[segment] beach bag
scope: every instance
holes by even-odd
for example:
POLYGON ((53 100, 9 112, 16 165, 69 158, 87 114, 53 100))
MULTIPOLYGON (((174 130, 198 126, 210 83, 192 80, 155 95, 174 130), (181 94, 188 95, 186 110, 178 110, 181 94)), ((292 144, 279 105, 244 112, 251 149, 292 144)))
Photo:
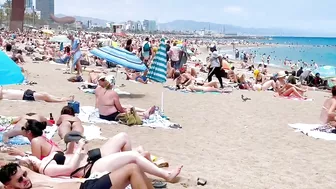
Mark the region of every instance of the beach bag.
POLYGON ((130 126, 137 125, 142 125, 142 121, 140 117, 136 113, 134 108, 131 108, 130 112, 125 113, 121 113, 116 117, 116 120, 120 121, 119 122, 119 123, 130 126))
POLYGON ((84 169, 84 178, 89 178, 89 177, 91 173, 91 169, 92 169, 94 163, 102 157, 101 154, 101 152, 99 148, 96 148, 91 150, 87 152, 88 157, 87 160, 87 164, 84 166, 77 169, 71 173, 70 178, 71 178, 78 172, 83 169, 84 169))
POLYGON ((144 44, 143 51, 146 52, 150 51, 150 47, 149 42, 147 42, 144 44))

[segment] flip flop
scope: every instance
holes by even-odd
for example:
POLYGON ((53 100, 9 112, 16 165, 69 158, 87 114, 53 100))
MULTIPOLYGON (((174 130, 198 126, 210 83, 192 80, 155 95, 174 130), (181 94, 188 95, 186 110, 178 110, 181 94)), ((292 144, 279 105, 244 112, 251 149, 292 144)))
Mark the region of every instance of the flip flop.
POLYGON ((162 181, 153 180, 152 183, 152 184, 155 189, 160 188, 166 188, 167 187, 167 183, 162 181))

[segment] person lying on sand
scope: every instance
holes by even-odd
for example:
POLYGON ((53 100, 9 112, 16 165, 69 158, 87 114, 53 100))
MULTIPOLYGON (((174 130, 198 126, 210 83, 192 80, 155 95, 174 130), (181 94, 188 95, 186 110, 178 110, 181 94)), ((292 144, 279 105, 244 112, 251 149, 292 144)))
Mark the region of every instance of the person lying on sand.
POLYGON ((29 168, 31 168, 39 173, 53 177, 66 176, 66 177, 71 176, 79 178, 90 178, 91 173, 112 172, 116 171, 121 168, 129 164, 135 163, 137 165, 145 172, 152 175, 165 179, 167 181, 171 181, 177 177, 180 173, 182 166, 180 166, 172 170, 166 170, 158 167, 153 163, 144 157, 140 153, 133 151, 122 151, 124 152, 117 151, 113 148, 111 148, 111 143, 104 144, 101 148, 97 148, 97 159, 89 165, 91 165, 89 169, 85 169, 88 163, 88 155, 87 151, 82 151, 86 146, 87 141, 83 138, 78 141, 78 145, 76 150, 73 154, 69 154, 56 152, 51 154, 47 157, 41 160, 33 156, 25 157, 20 160, 29 165, 29 168))
POLYGON ((139 72, 131 73, 126 71, 125 73, 126 75, 126 80, 133 80, 139 82, 143 84, 147 84, 148 82, 148 78, 146 77, 148 72, 148 70, 144 71, 144 73, 142 74, 139 72))
POLYGON ((28 89, 24 91, 23 90, 7 89, 3 89, 1 86, 0 89, 0 100, 4 99, 11 100, 17 100, 36 101, 43 101, 53 103, 65 102, 72 101, 74 100, 74 96, 66 97, 56 97, 49 94, 45 92, 38 92, 28 89))
MULTIPOLYGON (((28 138, 31 143, 31 147, 32 155, 38 159, 42 159, 49 155, 53 152, 57 151, 61 151, 61 150, 57 144, 43 136, 43 132, 48 124, 45 121, 41 122, 32 119, 28 119, 25 125, 21 127, 22 132, 22 136, 24 136, 28 138)), ((8 154, 11 155, 25 156, 27 154, 26 153, 14 147, 10 147, 8 150, 8 154)))
POLYGON ((65 135, 71 131, 76 131, 82 134, 84 133, 84 128, 83 128, 81 120, 77 117, 75 116, 75 112, 73 108, 69 106, 66 106, 62 108, 60 117, 59 118, 56 123, 57 126, 59 126, 58 129, 58 133, 61 139, 63 139, 65 135))
POLYGON ((332 97, 325 100, 324 104, 323 104, 320 116, 320 120, 321 120, 323 124, 325 124, 329 125, 333 127, 336 127, 336 86, 333 86, 331 90, 332 96, 332 97))
POLYGON ((98 78, 104 74, 106 74, 106 72, 104 72, 96 70, 92 70, 92 71, 88 73, 89 79, 88 78, 88 83, 97 84, 98 86, 98 78))
POLYGON ((196 69, 189 66, 186 65, 188 64, 183 64, 181 68, 179 69, 180 73, 185 74, 183 73, 187 73, 191 75, 192 77, 197 78, 197 73, 196 69))
POLYGON ((23 166, 21 166, 15 163, 9 163, 2 166, 0 170, 0 180, 4 185, 6 189, 32 189, 36 188, 43 189, 51 189, 49 188, 58 189, 113 189, 125 189, 130 183, 133 189, 154 189, 152 185, 149 180, 141 169, 138 165, 132 163, 115 170, 114 172, 107 174, 99 178, 95 179, 86 180, 85 182, 75 181, 68 182, 56 181, 49 177, 35 172, 23 166))
POLYGON ((294 85, 287 83, 286 82, 286 78, 285 80, 286 75, 284 71, 280 71, 277 76, 276 86, 276 90, 275 90, 279 96, 291 97, 289 96, 291 96, 302 99, 306 99, 306 97, 302 94, 307 91, 305 90, 300 88, 294 85))
MULTIPOLYGON (((116 118, 120 113, 126 113, 127 109, 122 106, 120 102, 119 96, 113 89, 113 82, 108 80, 105 76, 101 76, 98 80, 99 86, 95 89, 96 103, 95 107, 98 108, 99 114, 100 119, 103 119, 109 121, 117 121, 116 118)), ((149 109, 145 111, 137 111, 137 113, 145 119, 149 117, 150 115, 154 113, 155 109, 155 105, 149 109)))
POLYGON ((15 125, 14 128, 3 134, 3 141, 4 143, 8 143, 9 138, 11 138, 20 135, 24 135, 24 131, 21 128, 27 124, 27 120, 31 119, 32 120, 36 120, 40 122, 46 122, 48 126, 51 126, 53 124, 47 120, 47 118, 41 115, 34 113, 28 113, 24 115, 17 118, 12 121, 12 124, 15 125))

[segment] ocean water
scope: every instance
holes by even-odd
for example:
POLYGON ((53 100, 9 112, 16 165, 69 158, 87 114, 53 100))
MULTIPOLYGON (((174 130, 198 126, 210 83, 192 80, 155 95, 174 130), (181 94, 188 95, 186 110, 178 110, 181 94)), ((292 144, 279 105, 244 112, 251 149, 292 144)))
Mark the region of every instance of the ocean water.
MULTIPOLYGON (((315 37, 311 38, 307 37, 274 37, 264 40, 259 40, 257 39, 253 41, 265 43, 281 44, 279 46, 267 47, 261 47, 240 49, 239 48, 240 52, 245 51, 256 55, 255 62, 261 62, 262 56, 264 53, 266 56, 270 55, 271 59, 270 64, 274 66, 284 67, 284 62, 286 59, 291 61, 292 63, 296 63, 299 61, 303 61, 309 65, 313 64, 315 61, 319 66, 326 65, 336 66, 336 38, 319 38, 315 37)), ((233 50, 225 52, 233 56, 233 50)))

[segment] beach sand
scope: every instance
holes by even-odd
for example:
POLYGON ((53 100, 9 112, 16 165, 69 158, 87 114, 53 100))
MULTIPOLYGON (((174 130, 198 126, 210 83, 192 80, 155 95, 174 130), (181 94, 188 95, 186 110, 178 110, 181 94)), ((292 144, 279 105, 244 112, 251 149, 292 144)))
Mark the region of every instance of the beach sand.
MULTIPOLYGON (((282 99, 274 97, 272 92, 235 91, 231 94, 189 94, 163 89, 161 84, 156 83, 147 85, 136 84, 125 80, 125 76, 118 73, 117 85, 123 84, 127 85, 121 90, 131 92, 134 96, 121 98, 122 104, 129 104, 142 108, 147 108, 153 105, 160 105, 161 99, 161 92, 164 91, 164 107, 165 113, 174 122, 180 123, 183 128, 178 130, 151 129, 144 127, 131 127, 120 125, 99 125, 103 132, 103 136, 110 137, 120 132, 125 132, 130 135, 134 146, 141 145, 153 154, 168 160, 172 168, 184 164, 179 183, 167 185, 171 189, 194 188, 214 189, 227 188, 237 189, 266 188, 286 189, 291 188, 300 189, 335 188, 335 181, 336 167, 334 167, 334 157, 336 157, 335 142, 314 139, 303 134, 294 132, 287 124, 292 123, 319 123, 319 116, 322 104, 328 93, 322 92, 308 92, 307 95, 315 101, 307 102, 282 99), (197 186, 196 181, 198 177, 208 180, 207 186, 197 186), (241 94, 253 100, 242 103, 241 94)), ((27 63, 24 67, 30 71, 29 80, 39 83, 34 86, 17 85, 4 87, 14 89, 25 89, 29 88, 38 91, 44 91, 57 96, 68 96, 74 94, 83 106, 89 105, 94 107, 94 95, 84 93, 76 88, 81 85, 77 83, 69 83, 66 79, 69 75, 62 74, 63 71, 54 69, 62 67, 45 63, 27 63)), ((2 100, 0 104, 1 115, 10 116, 19 116, 29 112, 36 112, 48 116, 51 112, 57 119, 61 109, 67 103, 51 104, 40 102, 28 102, 6 101, 2 100)), ((98 147, 105 142, 97 140, 90 142, 90 147, 98 147)), ((28 146, 19 147, 29 151, 28 146)), ((58 141, 59 137, 55 134, 54 140, 58 141)))

